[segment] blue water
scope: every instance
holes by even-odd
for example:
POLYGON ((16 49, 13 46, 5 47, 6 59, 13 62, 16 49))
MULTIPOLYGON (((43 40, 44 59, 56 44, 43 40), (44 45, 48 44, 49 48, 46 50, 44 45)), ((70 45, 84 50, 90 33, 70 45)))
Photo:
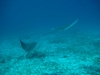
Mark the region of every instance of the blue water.
POLYGON ((34 31, 35 32, 42 31, 48 29, 52 29, 50 28, 61 26, 59 25, 69 24, 74 21, 74 20, 79 19, 79 23, 75 27, 79 26, 80 28, 85 26, 90 27, 92 26, 90 25, 97 25, 94 27, 100 26, 97 24, 100 24, 100 17, 99 12, 100 14, 99 0, 80 0, 72 0, 68 1, 62 0, 64 1, 58 0, 43 0, 45 1, 37 0, 29 0, 31 1, 23 0, 16 0, 18 1, 10 0, 12 1, 4 0, 6 1, 1 0, 0 3, 0 33, 1 35, 12 34, 16 34, 22 32, 26 32, 30 30, 34 31), (87 25, 88 23, 88 26, 87 25))
MULTIPOLYGON (((20 38, 24 40, 25 41, 29 40, 35 41, 35 40, 39 42, 41 44, 39 50, 44 50, 44 51, 49 49, 49 44, 51 50, 55 50, 56 46, 58 50, 58 48, 61 47, 61 48, 60 52, 66 46, 66 49, 72 50, 75 49, 79 50, 81 49, 88 52, 91 52, 92 49, 95 53, 91 53, 86 55, 88 56, 82 60, 79 61, 87 60, 88 61, 86 58, 92 56, 90 55, 94 56, 93 58, 91 57, 89 61, 90 62, 95 60, 96 63, 97 61, 96 66, 93 66, 94 63, 90 63, 92 64, 92 66, 86 66, 88 63, 87 61, 87 64, 84 62, 85 65, 82 70, 81 74, 79 68, 78 69, 79 72, 75 72, 74 71, 72 66, 67 68, 69 68, 70 69, 66 71, 60 72, 58 71, 59 67, 56 72, 51 71, 50 66, 49 67, 50 70, 42 70, 41 72, 39 71, 41 74, 35 73, 32 75, 71 75, 76 73, 76 75, 82 75, 82 73, 85 73, 83 75, 89 74, 90 75, 99 75, 100 73, 100 63, 100 17, 100 1, 98 0, 0 0, 0 44, 1 42, 0 51, 0 58, 3 58, 3 56, 7 56, 5 55, 12 57, 9 55, 12 51, 12 54, 16 54, 17 56, 20 56, 23 51, 21 48, 20 44, 18 39, 20 38), (52 32, 52 30, 63 26, 68 24, 69 25, 73 23, 73 22, 78 19, 79 20, 76 24, 67 30, 65 31, 60 32, 58 31, 55 33, 48 35, 44 36, 44 34, 46 34, 52 32), (17 50, 19 50, 20 53, 20 55, 18 55, 19 54, 17 50), (82 71, 83 69, 87 70, 84 72, 82 71), (82 47, 77 47, 76 49, 76 46, 80 46, 82 47), (93 72, 90 71, 92 68, 93 72), (9 53, 6 54, 5 51, 9 53), (67 47, 65 44, 68 44, 67 47), (68 73, 64 73, 67 72, 68 71, 68 73), (71 47, 73 48, 68 48, 71 47), (21 49, 22 51, 20 52, 21 49), (4 53, 3 51, 4 49, 4 53)), ((56 57, 54 53, 54 57, 52 55, 49 61, 47 60, 49 57, 49 56, 47 56, 48 58, 46 59, 45 57, 45 62, 42 62, 43 64, 53 60, 55 59, 53 58, 59 58, 57 61, 63 61, 62 64, 66 63, 65 60, 65 58, 68 57, 69 60, 65 66, 69 63, 70 63, 70 60, 74 63, 75 63, 72 58, 75 57, 74 53, 72 52, 73 55, 70 54, 68 53, 69 51, 66 52, 69 54, 70 58, 67 55, 66 57, 63 53, 57 56, 56 57), (63 57, 65 56, 63 59, 58 57, 64 55, 63 57)), ((4 75, 6 74, 6 73, 10 73, 10 75, 14 75, 14 73, 7 69, 8 70, 2 70, 0 75, 4 75)), ((0 59, 1 64, 0 65, 4 64, 8 63, 11 65, 13 63, 9 63, 13 61, 8 61, 6 60, 0 59)), ((77 55, 75 50, 75 52, 77 60, 80 59, 78 53, 77 55)), ((21 74, 21 70, 18 70, 18 74, 15 75, 22 75, 24 74, 21 74)), ((28 63, 26 62, 28 61, 23 61, 19 63, 18 64, 28 63)), ((36 62, 36 60, 34 60, 30 62, 36 62)), ((16 60, 16 58, 12 59, 9 60, 16 60)), ((2 67, 0 67, 0 69, 4 67, 6 67, 4 66, 2 67)), ((27 68, 31 70, 33 68, 27 68)), ((29 75, 29 73, 28 73, 24 75, 29 75)), ((53 65, 49 63, 48 65, 53 65)), ((13 69, 16 69, 14 66, 13 69)), ((47 50, 47 54, 49 53, 47 50)), ((37 60, 39 62, 36 63, 41 63, 37 60)), ((57 64, 62 63, 60 62, 57 64)), ((56 50, 55 52, 57 54, 56 50)), ((79 53, 81 53, 80 50, 79 53)), ((83 58, 85 56, 84 54, 83 58)), ((76 64, 79 65, 79 64, 80 63, 76 64)), ((23 67, 21 66, 20 66, 21 68, 23 67)), ((9 69, 11 69, 10 66, 9 69)), ((37 68, 36 71, 38 71, 37 68)), ((32 73, 34 72, 29 72, 32 73)))

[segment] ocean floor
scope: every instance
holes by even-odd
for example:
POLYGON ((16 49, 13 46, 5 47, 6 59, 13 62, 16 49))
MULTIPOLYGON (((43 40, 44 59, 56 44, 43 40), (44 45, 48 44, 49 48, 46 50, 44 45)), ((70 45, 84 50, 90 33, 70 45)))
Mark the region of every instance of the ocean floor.
POLYGON ((100 75, 100 32, 89 31, 87 32, 82 32, 69 34, 67 33, 56 33, 45 36, 40 37, 38 38, 34 38, 34 35, 25 36, 21 37, 22 40, 26 42, 31 42, 35 41, 38 43, 34 50, 32 50, 36 52, 33 57, 29 58, 24 57, 21 59, 20 59, 21 57, 25 52, 22 48, 19 41, 19 38, 15 36, 7 37, 1 37, 0 40, 0 75, 100 75))

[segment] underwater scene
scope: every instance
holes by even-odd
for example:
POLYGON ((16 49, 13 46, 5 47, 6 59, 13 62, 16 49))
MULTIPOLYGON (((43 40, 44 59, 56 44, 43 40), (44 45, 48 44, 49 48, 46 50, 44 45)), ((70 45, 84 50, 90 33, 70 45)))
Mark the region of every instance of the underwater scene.
POLYGON ((100 0, 0 0, 0 75, 100 75, 100 0))

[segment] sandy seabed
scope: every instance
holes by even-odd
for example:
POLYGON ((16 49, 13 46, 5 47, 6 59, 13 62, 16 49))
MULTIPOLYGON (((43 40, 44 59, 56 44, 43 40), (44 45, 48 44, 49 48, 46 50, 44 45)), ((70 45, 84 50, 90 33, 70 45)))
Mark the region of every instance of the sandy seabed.
POLYGON ((98 32, 90 31, 92 32, 73 33, 75 34, 66 35, 60 34, 59 33, 55 34, 48 35, 34 40, 34 36, 30 35, 31 36, 24 36, 24 37, 20 39, 22 39, 27 42, 27 41, 31 42, 33 41, 37 41, 38 44, 35 49, 38 53, 36 54, 31 58, 25 58, 19 59, 21 55, 23 55, 25 52, 22 48, 19 41, 19 38, 15 37, 17 36, 12 36, 8 38, 7 37, 5 38, 1 37, 0 40, 0 75, 100 75, 100 33, 98 32), (39 54, 43 54, 38 57, 36 56, 39 54))

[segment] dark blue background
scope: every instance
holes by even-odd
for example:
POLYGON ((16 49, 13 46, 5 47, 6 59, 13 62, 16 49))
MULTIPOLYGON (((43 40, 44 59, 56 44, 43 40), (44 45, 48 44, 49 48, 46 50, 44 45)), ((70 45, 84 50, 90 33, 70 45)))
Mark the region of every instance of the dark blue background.
POLYGON ((34 32, 43 31, 45 31, 53 27, 58 27, 67 23, 68 25, 77 19, 79 19, 79 22, 77 26, 81 28, 82 27, 89 27, 93 26, 97 27, 97 29, 100 24, 100 1, 98 0, 0 0, 0 35, 3 36, 1 35, 17 34, 22 32, 23 33, 30 31, 30 30, 34 32))

